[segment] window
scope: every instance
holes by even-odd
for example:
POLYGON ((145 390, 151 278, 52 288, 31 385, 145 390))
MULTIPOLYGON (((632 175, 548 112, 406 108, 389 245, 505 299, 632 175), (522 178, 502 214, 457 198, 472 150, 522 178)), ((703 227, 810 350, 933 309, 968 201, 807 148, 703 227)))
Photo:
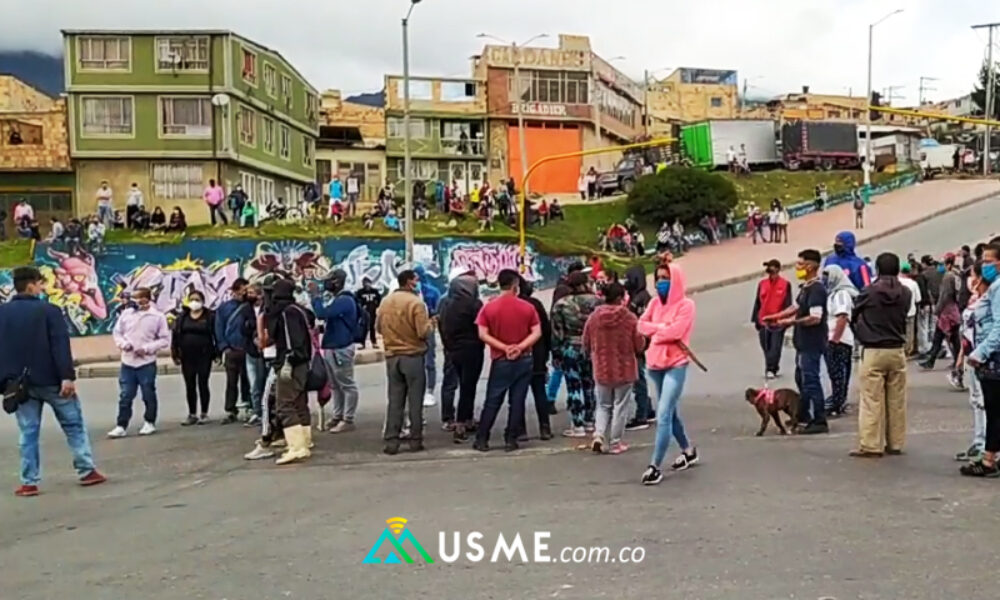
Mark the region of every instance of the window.
POLYGON ((274 130, 275 126, 275 122, 270 118, 266 116, 262 116, 262 127, 263 149, 266 153, 274 154, 275 150, 274 130))
POLYGON ((476 100, 476 82, 470 82, 442 81, 441 86, 441 101, 446 102, 469 102, 476 100))
POLYGON ((263 68, 263 78, 265 90, 268 95, 272 97, 277 97, 277 72, 272 64, 265 62, 263 68))
POLYGON ((78 56, 80 68, 84 70, 131 70, 131 42, 129 37, 80 37, 78 41, 78 56))
POLYGON ((203 137, 210 136, 212 131, 212 106, 209 98, 185 97, 160 97, 160 109, 161 135, 175 135, 197 137, 203 137))
MULTIPOLYGON (((427 80, 415 80, 411 78, 409 81, 409 96, 410 100, 433 100, 432 86, 432 82, 427 80)), ((404 99, 404 88, 403 81, 400 79, 397 86, 397 95, 400 100, 404 99)))
MULTIPOLYGON (((411 162, 411 169, 410 178, 415 179, 430 180, 438 177, 439 171, 438 162, 433 160, 421 160, 413 159, 411 162)), ((405 160, 398 160, 394 172, 397 181, 402 180, 405 169, 405 160)))
POLYGON ((316 122, 318 114, 318 99, 314 94, 306 92, 306 117, 308 122, 312 123, 316 122))
POLYGON ((168 163, 152 163, 152 181, 153 193, 158 200, 184 200, 201 198, 203 191, 203 168, 201 164, 168 163))
POLYGON ((156 70, 187 71, 207 71, 209 67, 209 37, 158 37, 156 39, 157 57, 156 70))
POLYGON ((837 119, 841 118, 841 112, 838 110, 829 110, 828 113, 828 118, 833 119, 837 119))
MULTIPOLYGON (((417 118, 410 118, 410 137, 413 139, 422 139, 428 137, 426 123, 423 119, 417 118)), ((387 123, 388 129, 388 137, 393 138, 404 138, 404 120, 401 118, 389 118, 387 123)))
POLYGON ((721 97, 713 97, 710 99, 711 107, 716 108, 721 108, 723 105, 723 101, 721 97))
POLYGON ((515 98, 520 94, 521 102, 537 102, 575 104, 589 104, 589 79, 586 73, 537 71, 522 71, 519 82, 512 77, 508 80, 510 88, 510 97, 515 98))
POLYGON ((284 100, 285 106, 290 109, 292 107, 293 103, 292 81, 290 77, 286 75, 281 75, 281 95, 284 100))
POLYGON ((312 167, 314 163, 315 145, 315 140, 307 136, 303 136, 303 164, 308 167, 312 167))
POLYGON ((285 125, 280 125, 279 142, 279 156, 283 159, 290 160, 291 154, 291 133, 289 127, 285 125))
POLYGON ((20 146, 23 145, 40 145, 44 144, 43 131, 42 125, 15 120, 0 120, 0 145, 20 146))
POLYGON ((241 143, 250 146, 256 146, 256 126, 257 116, 255 111, 245 106, 240 106, 238 117, 239 122, 240 138, 241 143))
POLYGON ((275 184, 274 180, 261 177, 258 177, 257 181, 259 186, 259 196, 258 201, 262 206, 266 206, 270 203, 274 202, 275 198, 275 184))
POLYGON ((242 78, 246 81, 254 85, 257 85, 257 54, 250 50, 244 47, 242 50, 242 78))
POLYGON ((133 135, 134 131, 133 114, 133 97, 112 97, 81 97, 82 133, 90 135, 133 135))
POLYGON ((332 180, 332 161, 325 159, 320 159, 316 161, 316 167, 317 175, 316 179, 317 183, 324 185, 332 180))

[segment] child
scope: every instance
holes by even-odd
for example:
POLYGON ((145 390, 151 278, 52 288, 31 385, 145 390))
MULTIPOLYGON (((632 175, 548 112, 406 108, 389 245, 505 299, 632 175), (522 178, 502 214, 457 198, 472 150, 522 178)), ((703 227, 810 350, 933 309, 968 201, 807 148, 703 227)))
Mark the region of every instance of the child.
POLYGON ((374 217, 370 211, 365 211, 362 216, 363 224, 364 228, 368 230, 372 230, 374 226, 374 217))
POLYGON ((330 214, 331 218, 336 225, 342 222, 344 209, 343 208, 343 203, 338 201, 330 203, 330 214))
POLYGON ((417 197, 414 206, 414 219, 418 221, 426 220, 429 216, 429 210, 426 198, 422 197, 417 197))
POLYGON ((254 227, 257 223, 257 212, 254 203, 248 201, 243 204, 241 215, 241 226, 245 228, 248 227, 254 227))
POLYGON ((480 224, 480 231, 484 231, 488 229, 493 232, 493 210, 490 201, 481 201, 478 209, 480 224))

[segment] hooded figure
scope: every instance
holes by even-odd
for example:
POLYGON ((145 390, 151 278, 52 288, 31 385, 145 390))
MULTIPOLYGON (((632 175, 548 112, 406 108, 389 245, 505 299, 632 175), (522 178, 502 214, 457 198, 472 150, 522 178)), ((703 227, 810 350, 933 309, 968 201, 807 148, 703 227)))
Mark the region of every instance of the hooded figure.
POLYGON ((583 346, 593 363, 595 384, 614 387, 632 383, 636 380, 638 363, 635 356, 645 348, 645 340, 638 330, 638 319, 626 304, 615 303, 598 305, 587 321, 583 333, 583 346))
POLYGON ((695 320, 695 302, 686 295, 686 275, 679 265, 673 263, 667 266, 670 271, 670 283, 666 298, 657 297, 650 301, 638 324, 638 331, 650 339, 650 344, 645 353, 648 369, 659 370, 669 369, 687 364, 690 360, 687 353, 681 349, 678 342, 688 345, 695 320))
POLYGON ((474 352, 483 353, 483 343, 479 337, 475 320, 483 305, 479 297, 479 284, 474 276, 461 275, 451 281, 447 295, 438 303, 439 327, 442 343, 446 353, 474 352))
POLYGON ((625 272, 625 281, 624 286, 628 294, 628 307, 638 318, 642 315, 651 297, 647 289, 647 279, 644 267, 636 265, 628 268, 625 272))
POLYGON ((567 403, 571 419, 571 427, 563 433, 565 437, 586 437, 585 425, 594 422, 595 401, 592 363, 583 356, 583 332, 586 321, 600 302, 592 290, 587 274, 582 272, 572 272, 565 279, 571 293, 556 302, 551 310, 552 338, 552 352, 554 361, 561 365, 567 384, 567 403))
POLYGON ((859 294, 858 290, 845 273, 838 265, 828 265, 823 268, 822 273, 825 280, 825 284, 828 295, 831 297, 839 292, 844 292, 848 294, 852 300, 859 294))
POLYGON ((855 253, 856 241, 854 234, 849 231, 844 231, 837 234, 834 244, 834 254, 828 256, 822 266, 835 265, 840 266, 858 291, 862 290, 872 282, 871 269, 864 260, 855 253))
POLYGON ((422 265, 418 265, 413 269, 419 278, 419 289, 422 298, 427 307, 429 315, 433 317, 438 311, 438 305, 441 299, 441 294, 432 278, 427 275, 425 269, 422 265))

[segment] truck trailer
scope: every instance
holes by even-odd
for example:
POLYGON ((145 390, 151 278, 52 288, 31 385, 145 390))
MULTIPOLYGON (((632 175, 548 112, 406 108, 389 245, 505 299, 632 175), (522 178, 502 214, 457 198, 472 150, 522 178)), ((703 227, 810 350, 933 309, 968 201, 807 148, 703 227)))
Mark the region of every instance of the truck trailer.
POLYGON ((780 162, 777 148, 775 122, 771 120, 734 120, 712 120, 686 125, 681 127, 682 152, 694 166, 711 169, 727 166, 727 153, 730 148, 738 155, 741 150, 741 146, 745 148, 748 165, 774 164, 780 162))
POLYGON ((818 168, 825 170, 859 168, 861 163, 858 151, 857 125, 852 123, 817 121, 791 121, 782 126, 781 133, 783 161, 785 168, 792 170, 818 168))

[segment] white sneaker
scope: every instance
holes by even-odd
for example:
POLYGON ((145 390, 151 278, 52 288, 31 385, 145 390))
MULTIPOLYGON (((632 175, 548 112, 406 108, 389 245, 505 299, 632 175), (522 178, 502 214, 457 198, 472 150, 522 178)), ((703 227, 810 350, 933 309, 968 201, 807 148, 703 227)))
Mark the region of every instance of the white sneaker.
POLYGON ((437 401, 435 397, 432 393, 428 393, 424 395, 423 407, 432 407, 436 405, 437 401))
POLYGON ((112 439, 119 438, 123 438, 127 436, 127 432, 126 429, 120 426, 116 426, 115 428, 108 432, 107 437, 112 439))
POLYGON ((271 448, 263 446, 259 441, 256 442, 254 450, 244 455, 244 459, 249 460, 260 460, 274 457, 275 453, 271 448))
POLYGON ((147 422, 145 422, 141 428, 138 433, 141 436, 145 436, 154 434, 156 432, 156 428, 154 424, 147 422))

